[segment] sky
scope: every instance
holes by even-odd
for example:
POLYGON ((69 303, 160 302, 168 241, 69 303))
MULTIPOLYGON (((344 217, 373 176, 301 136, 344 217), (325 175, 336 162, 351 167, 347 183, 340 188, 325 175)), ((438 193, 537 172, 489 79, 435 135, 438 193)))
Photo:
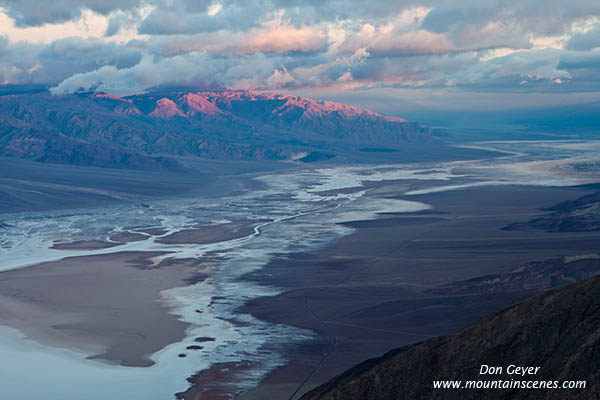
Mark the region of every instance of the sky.
POLYGON ((123 95, 143 92, 157 88, 188 87, 199 89, 249 89, 296 93, 319 99, 337 100, 393 114, 418 110, 483 111, 561 106, 600 101, 600 0, 427 0, 423 1, 335 0, 234 0, 230 1, 140 0, 66 0, 42 2, 35 0, 0 0, 0 84, 46 85, 56 94, 91 90, 123 95))

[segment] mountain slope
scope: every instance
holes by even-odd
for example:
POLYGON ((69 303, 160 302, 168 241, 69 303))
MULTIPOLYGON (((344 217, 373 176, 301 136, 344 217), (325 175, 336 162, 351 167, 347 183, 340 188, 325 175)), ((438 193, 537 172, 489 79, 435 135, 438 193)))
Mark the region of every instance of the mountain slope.
POLYGON ((500 311, 453 335, 433 339, 416 345, 394 350, 379 358, 369 360, 356 366, 304 395, 301 400, 350 400, 443 399, 586 399, 597 398, 600 388, 600 277, 595 277, 562 288, 550 290, 500 311), (586 389, 433 389, 433 380, 499 380, 512 380, 567 381, 587 381, 586 389), (510 365, 541 367, 537 374, 525 377, 508 375, 506 369, 510 365), (478 375, 482 364, 503 367, 504 374, 494 375, 478 375))
POLYGON ((593 254, 554 258, 526 263, 511 271, 502 273, 482 276, 463 281, 454 282, 428 290, 428 293, 446 295, 477 295, 494 294, 525 291, 540 291, 561 286, 595 276, 600 274, 600 256, 593 254))
POLYGON ((364 146, 390 146, 394 151, 422 146, 437 147, 434 131, 418 123, 410 123, 398 117, 386 117, 373 112, 337 103, 317 101, 298 96, 240 91, 151 93, 121 98, 105 94, 81 94, 53 96, 46 92, 0 95, 0 156, 27 158, 39 161, 123 168, 153 169, 172 168, 176 162, 172 159, 196 158, 231 160, 318 160, 341 156, 352 157, 364 146))
POLYGON ((556 205, 547 210, 553 213, 535 218, 527 222, 519 222, 511 224, 503 228, 506 230, 517 230, 538 229, 550 232, 577 232, 600 231, 600 191, 580 198, 573 201, 567 201, 556 205))

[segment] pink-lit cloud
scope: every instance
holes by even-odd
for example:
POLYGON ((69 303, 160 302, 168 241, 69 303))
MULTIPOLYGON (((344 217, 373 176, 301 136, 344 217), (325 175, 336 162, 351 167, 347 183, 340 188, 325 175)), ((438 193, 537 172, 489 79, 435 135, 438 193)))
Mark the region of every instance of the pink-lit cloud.
POLYGON ((313 52, 324 48, 327 43, 327 36, 321 30, 305 26, 298 28, 288 25, 281 25, 267 28, 254 29, 245 34, 246 41, 240 40, 238 47, 238 54, 248 54, 256 52, 271 52, 276 53, 299 52, 313 52))
POLYGON ((340 47, 340 51, 348 51, 353 52, 360 48, 367 48, 372 55, 399 55, 422 54, 439 54, 455 50, 453 46, 443 34, 434 33, 421 29, 400 33, 396 31, 392 25, 386 25, 379 27, 375 27, 369 24, 364 24, 359 31, 349 36, 346 40, 340 47))

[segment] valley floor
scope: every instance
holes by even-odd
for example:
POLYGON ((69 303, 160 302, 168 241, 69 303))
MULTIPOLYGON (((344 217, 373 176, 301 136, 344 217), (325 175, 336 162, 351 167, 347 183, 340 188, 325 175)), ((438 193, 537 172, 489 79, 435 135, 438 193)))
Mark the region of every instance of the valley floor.
MULTIPOLYGON (((118 399, 126 392, 129 399, 192 399, 292 399, 360 361, 398 347, 454 332, 480 318, 542 290, 540 285, 486 292, 462 281, 513 271, 530 262, 568 256, 570 260, 598 255, 599 232, 548 232, 538 229, 502 229, 547 214, 546 208, 597 191, 598 173, 580 168, 581 156, 597 157, 599 142, 519 143, 503 142, 472 146, 504 152, 505 156, 473 161, 386 165, 335 166, 263 172, 206 181, 197 191, 181 191, 190 181, 172 181, 171 186, 157 187, 165 195, 172 189, 179 197, 129 198, 114 205, 112 196, 123 191, 123 182, 112 184, 106 171, 93 186, 112 193, 109 200, 88 207, 49 211, 43 208, 43 191, 36 197, 40 212, 3 214, 0 229, 0 349, 6 362, 0 365, 0 384, 13 400, 26 400, 43 394, 47 399, 76 400, 79 392, 89 393, 88 400, 118 399), (28 384, 34 375, 37 385, 28 384)), ((86 179, 80 175, 71 178, 70 184, 86 179)), ((13 197, 7 205, 19 206, 13 197)))
MULTIPOLYGON (((600 232, 575 233, 571 232, 507 231, 500 229, 509 224, 543 214, 543 208, 590 193, 590 189, 523 186, 496 186, 472 188, 420 196, 418 200, 433 205, 435 211, 406 216, 393 215, 374 221, 356 222, 357 232, 318 252, 301 254, 293 258, 273 261, 265 268, 253 274, 252 278, 285 289, 279 296, 256 299, 243 310, 275 323, 290 324, 319 332, 318 339, 309 345, 301 344, 286 346, 292 360, 284 367, 271 374, 261 385, 244 396, 245 400, 272 398, 288 399, 295 398, 359 362, 381 355, 391 349, 455 332, 489 314, 532 295, 536 290, 518 290, 495 293, 432 294, 430 290, 449 283, 513 270, 529 262, 556 257, 596 254, 600 253, 600 232)), ((398 191, 394 184, 381 185, 377 190, 392 195, 398 191)))

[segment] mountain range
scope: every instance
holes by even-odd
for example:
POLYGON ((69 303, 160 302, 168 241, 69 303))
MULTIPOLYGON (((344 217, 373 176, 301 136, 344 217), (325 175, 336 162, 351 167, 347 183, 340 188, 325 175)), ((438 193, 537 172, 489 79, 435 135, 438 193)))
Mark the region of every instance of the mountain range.
POLYGON ((117 168, 150 169, 179 168, 191 159, 236 160, 295 160, 307 162, 334 159, 356 159, 373 157, 373 153, 405 152, 422 146, 434 148, 439 145, 435 131, 425 125, 334 102, 313 100, 300 96, 242 91, 185 91, 155 92, 124 97, 118 97, 102 93, 84 93, 55 96, 46 91, 30 93, 1 93, 0 98, 0 156, 24 158, 36 161, 117 168))

